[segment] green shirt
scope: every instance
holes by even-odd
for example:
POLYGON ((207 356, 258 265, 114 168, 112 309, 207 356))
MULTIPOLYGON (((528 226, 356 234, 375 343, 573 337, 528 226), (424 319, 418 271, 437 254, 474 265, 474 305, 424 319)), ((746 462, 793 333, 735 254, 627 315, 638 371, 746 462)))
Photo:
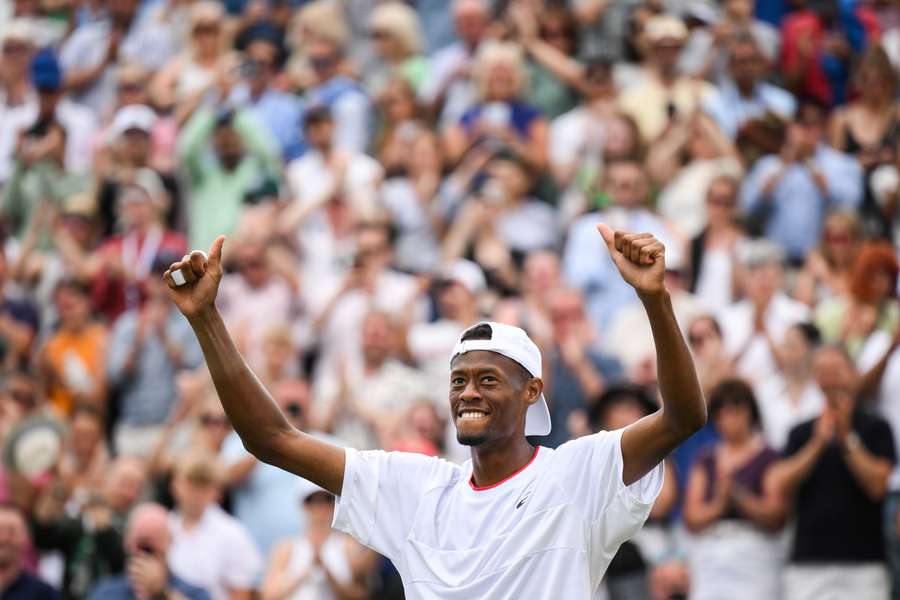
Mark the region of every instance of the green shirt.
POLYGON ((178 154, 190 182, 188 209, 189 226, 188 231, 190 247, 195 248, 208 248, 219 234, 231 234, 237 225, 243 206, 246 193, 258 186, 266 179, 279 180, 280 162, 277 146, 260 124, 254 120, 250 112, 242 109, 236 113, 233 123, 235 129, 244 141, 245 153, 238 165, 232 170, 226 169, 208 145, 217 119, 215 112, 208 108, 200 108, 190 119, 183 130, 178 141, 178 154))

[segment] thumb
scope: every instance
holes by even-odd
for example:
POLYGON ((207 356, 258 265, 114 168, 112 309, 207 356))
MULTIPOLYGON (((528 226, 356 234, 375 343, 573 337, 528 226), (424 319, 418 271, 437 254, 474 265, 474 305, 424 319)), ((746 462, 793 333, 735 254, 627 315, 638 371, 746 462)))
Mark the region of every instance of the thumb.
POLYGON ((615 234, 613 229, 604 223, 597 224, 597 229, 607 246, 611 253, 614 249, 615 242, 614 240, 615 234))
POLYGON ((209 265, 217 267, 221 264, 221 258, 222 250, 226 237, 223 235, 219 235, 210 247, 209 256, 209 265))

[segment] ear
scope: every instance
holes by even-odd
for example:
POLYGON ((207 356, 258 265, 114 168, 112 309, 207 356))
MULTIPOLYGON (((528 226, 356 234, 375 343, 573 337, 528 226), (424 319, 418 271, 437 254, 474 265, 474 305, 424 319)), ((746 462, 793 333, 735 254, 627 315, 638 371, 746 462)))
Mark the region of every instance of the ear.
POLYGON ((525 397, 527 405, 531 406, 536 403, 539 399, 543 390, 543 381, 539 378, 532 378, 525 384, 525 397))

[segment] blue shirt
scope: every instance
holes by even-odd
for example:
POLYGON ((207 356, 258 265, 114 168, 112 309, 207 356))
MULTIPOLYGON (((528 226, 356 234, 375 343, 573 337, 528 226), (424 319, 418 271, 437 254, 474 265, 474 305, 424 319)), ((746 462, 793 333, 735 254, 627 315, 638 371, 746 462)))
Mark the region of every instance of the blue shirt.
POLYGON ((274 90, 266 90, 258 99, 253 99, 250 95, 249 87, 244 84, 236 88, 232 93, 230 100, 233 105, 246 107, 269 132, 279 145, 285 162, 289 161, 303 154, 304 147, 302 128, 302 102, 298 97, 288 93, 274 90))
POLYGON ((600 212, 590 213, 579 218, 571 225, 563 257, 564 274, 571 285, 581 290, 585 296, 587 311, 594 325, 601 330, 607 327, 619 310, 639 300, 633 288, 621 277, 609 254, 605 243, 596 228, 597 224, 604 222, 614 228, 651 233, 666 245, 666 265, 675 266, 682 259, 683 251, 675 244, 662 218, 646 209, 625 210, 616 206, 600 212))
POLYGON ((763 220, 765 237, 781 245, 793 261, 802 261, 808 252, 818 244, 825 215, 830 210, 839 209, 855 211, 863 199, 863 173, 861 165, 854 157, 836 151, 820 143, 811 158, 811 163, 825 177, 826 189, 825 193, 816 185, 809 167, 800 163, 789 164, 768 199, 763 196, 762 191, 769 179, 779 172, 785 164, 779 155, 769 155, 759 159, 743 183, 740 198, 741 209, 746 213, 754 215, 763 220))
MULTIPOLYGON (((535 121, 541 117, 540 111, 528 104, 520 101, 513 101, 504 103, 509 109, 509 119, 508 126, 522 138, 527 137, 530 127, 535 121)), ((486 106, 488 106, 493 103, 480 104, 467 110, 461 118, 461 124, 467 132, 471 132, 479 121, 486 106)))
POLYGON ((742 95, 733 81, 727 80, 712 94, 707 95, 702 102, 704 111, 711 116, 722 131, 731 139, 735 139, 740 128, 748 121, 763 117, 770 111, 786 120, 792 120, 796 110, 796 101, 791 93, 778 87, 765 82, 759 82, 754 88, 752 96, 748 98, 742 95))
MULTIPOLYGON (((103 580, 88 594, 88 600, 138 600, 126 576, 121 575, 103 580)), ((170 574, 168 585, 170 589, 177 592, 189 600, 210 600, 210 597, 206 591, 198 587, 193 586, 170 574)))

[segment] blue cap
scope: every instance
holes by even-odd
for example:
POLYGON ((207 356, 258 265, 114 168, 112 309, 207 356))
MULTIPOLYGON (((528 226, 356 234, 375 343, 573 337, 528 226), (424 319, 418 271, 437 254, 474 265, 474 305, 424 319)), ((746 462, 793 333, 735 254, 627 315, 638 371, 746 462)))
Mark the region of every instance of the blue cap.
POLYGON ((36 54, 33 59, 31 65, 31 77, 33 85, 40 91, 56 91, 62 88, 63 80, 63 76, 61 68, 53 50, 49 49, 43 49, 36 54))

